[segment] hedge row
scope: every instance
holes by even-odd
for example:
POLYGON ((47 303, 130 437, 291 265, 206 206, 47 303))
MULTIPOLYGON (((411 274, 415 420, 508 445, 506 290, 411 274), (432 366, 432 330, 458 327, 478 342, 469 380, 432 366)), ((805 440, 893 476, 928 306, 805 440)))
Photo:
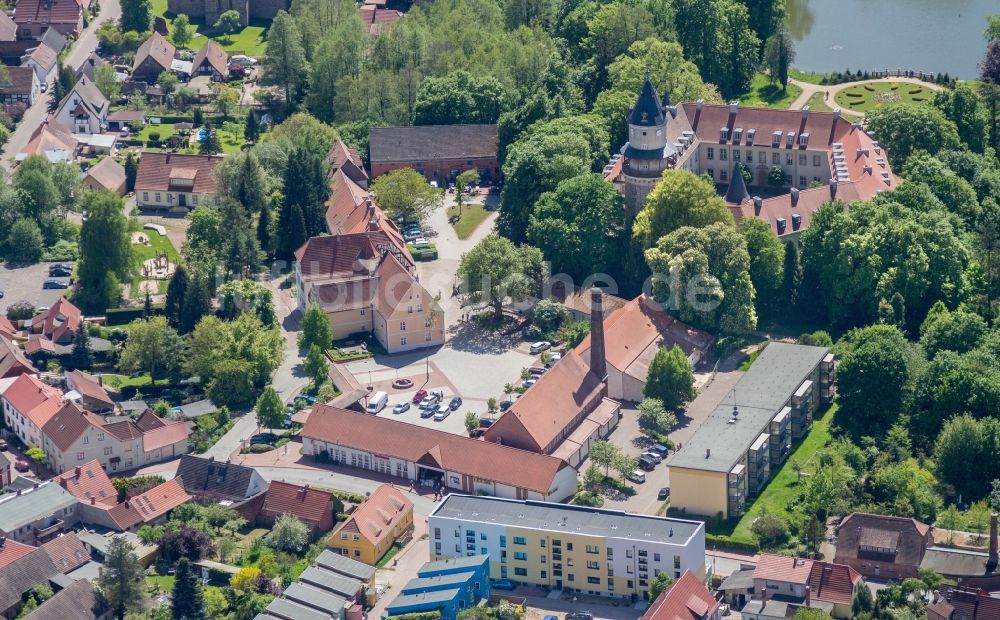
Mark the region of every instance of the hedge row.
MULTIPOLYGON (((144 311, 144 307, 141 306, 133 308, 121 308, 109 309, 105 311, 106 321, 106 325, 111 326, 127 324, 135 320, 143 317, 144 311)), ((152 304, 152 310, 154 315, 162 315, 164 311, 164 304, 152 304)))

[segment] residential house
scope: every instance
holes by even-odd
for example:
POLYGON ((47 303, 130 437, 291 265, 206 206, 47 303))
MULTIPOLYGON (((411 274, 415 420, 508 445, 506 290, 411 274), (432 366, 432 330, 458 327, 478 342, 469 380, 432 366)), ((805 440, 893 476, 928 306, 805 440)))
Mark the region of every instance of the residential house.
POLYGON ((177 469, 177 476, 183 479, 185 491, 200 500, 225 501, 249 521, 255 520, 260 513, 266 498, 267 483, 254 468, 227 462, 217 461, 212 457, 206 458, 189 455, 183 455, 177 469))
POLYGON ((134 57, 132 72, 132 79, 150 84, 155 84, 160 74, 170 69, 176 50, 175 46, 171 43, 158 32, 154 32, 138 49, 134 57))
POLYGON ((603 317, 601 293, 595 289, 591 326, 595 339, 593 362, 588 364, 574 351, 569 352, 546 372, 505 412, 489 427, 484 435, 485 440, 559 458, 576 468, 586 458, 593 443, 609 435, 617 426, 620 416, 620 403, 606 397, 607 389, 604 358, 603 317))
POLYGON ((359 602, 364 603, 367 585, 359 580, 333 571, 318 565, 314 565, 306 569, 299 577, 300 582, 331 592, 353 603, 359 602))
POLYGON ((713 596, 700 579, 690 570, 686 570, 680 578, 675 581, 652 602, 640 620, 721 620, 721 605, 713 596))
POLYGON ((56 472, 67 472, 82 464, 96 459, 106 471, 115 472, 128 471, 186 454, 188 447, 187 442, 190 432, 184 422, 166 423, 150 411, 146 411, 136 420, 126 419, 109 422, 71 402, 67 402, 48 422, 43 431, 49 466, 56 472))
POLYGON ((77 79, 84 77, 91 81, 95 81, 97 68, 103 64, 107 64, 108 63, 94 52, 89 55, 77 71, 77 79))
MULTIPOLYGON (((17 458, 9 452, 0 452, 0 491, 5 490, 10 486, 14 479, 14 471, 13 464, 17 458)), ((4 380, 0 379, 0 385, 4 380)))
POLYGON ((47 45, 41 43, 34 48, 28 51, 21 60, 21 66, 27 66, 32 68, 35 72, 41 84, 48 84, 55 78, 58 68, 58 53, 47 45))
MULTIPOLYGON (((643 293, 606 317, 604 327, 608 380, 608 395, 613 398, 639 403, 643 399, 649 368, 660 348, 672 349, 675 345, 681 348, 693 368, 702 360, 707 358, 715 340, 711 334, 684 324, 670 315, 657 302, 643 293)), ((589 333, 575 350, 589 363, 591 339, 589 333)))
POLYGON ((44 36, 50 28, 65 36, 78 36, 83 29, 83 10, 77 0, 17 0, 14 8, 13 19, 17 27, 17 39, 38 39, 44 36))
POLYGON ((0 333, 0 378, 16 377, 23 374, 33 374, 37 372, 30 360, 26 358, 18 343, 0 333))
POLYGON ((69 344, 73 341, 74 333, 82 320, 82 312, 64 297, 60 297, 49 309, 25 321, 25 329, 33 334, 39 334, 57 344, 69 344))
POLYGON ((328 176, 332 178, 337 171, 342 170, 347 177, 362 188, 368 188, 369 178, 359 152, 347 146, 339 137, 334 143, 323 162, 329 168, 328 176))
POLYGON ((68 43, 67 36, 51 26, 44 31, 42 35, 38 40, 41 43, 47 46, 58 54, 62 52, 66 47, 68 43))
POLYGON ((61 474, 56 477, 57 483, 74 496, 81 504, 81 521, 90 522, 86 517, 87 508, 98 505, 108 509, 117 504, 117 491, 98 460, 94 459, 61 474))
POLYGON ((771 476, 787 458, 793 444, 802 441, 811 426, 815 411, 831 401, 834 393, 835 369, 834 355, 826 348, 774 342, 770 342, 732 389, 726 394, 701 426, 668 461, 671 489, 671 507, 700 515, 715 515, 721 512, 725 518, 734 519, 743 514, 748 496, 755 496, 765 487, 771 476))
POLYGON ((91 561, 91 556, 75 532, 71 531, 60 535, 42 544, 40 548, 44 550, 61 574, 68 574, 72 572, 91 561))
POLYGON ((848 565, 866 577, 901 581, 906 578, 916 577, 927 547, 933 545, 933 536, 930 526, 911 518, 887 516, 864 513, 852 513, 843 519, 837 529, 838 539, 834 562, 848 565))
POLYGON ((746 604, 750 600, 755 596, 753 576, 755 566, 732 572, 731 574, 724 579, 717 589, 723 596, 723 600, 729 604, 734 609, 742 609, 746 604))
POLYGON ((135 182, 135 192, 137 204, 141 209, 156 210, 165 210, 171 213, 182 214, 196 207, 215 192, 215 168, 222 159, 220 155, 195 155, 145 151, 141 155, 135 182))
POLYGON ((52 481, 35 484, 32 488, 0 496, 0 536, 25 544, 39 545, 72 528, 79 520, 76 498, 57 483, 52 481))
POLYGON ((497 158, 498 133, 496 125, 448 125, 444 126, 428 126, 373 128, 369 129, 369 148, 372 179, 397 168, 412 168, 423 174, 428 180, 442 186, 451 181, 461 172, 474 169, 479 173, 481 182, 487 184, 500 180, 501 174, 497 158))
POLYGON ((183 481, 176 477, 154 487, 148 491, 128 498, 123 502, 111 508, 108 512, 109 517, 116 523, 118 529, 125 531, 131 531, 143 525, 154 524, 166 520, 169 514, 174 508, 191 500, 191 496, 184 491, 183 481))
POLYGON ((8 340, 13 340, 19 335, 19 331, 11 321, 4 316, 0 315, 0 336, 8 340))
POLYGON ((101 377, 91 375, 79 370, 64 371, 67 389, 80 395, 81 404, 88 410, 99 413, 112 411, 114 407, 114 402, 104 385, 101 377))
POLYGON ((134 124, 143 125, 147 113, 143 110, 117 110, 109 113, 108 118, 108 131, 119 132, 127 128, 131 129, 134 124))
POLYGON ((280 598, 273 601, 264 612, 257 615, 257 620, 356 620, 363 617, 363 605, 374 603, 374 568, 334 554, 325 549, 310 568, 302 572, 297 581, 287 587, 280 598))
POLYGON ((367 4, 359 7, 359 14, 368 31, 371 36, 376 36, 380 34, 405 15, 401 11, 367 4))
POLYGON ((779 601, 798 606, 810 606, 819 608, 836 618, 852 618, 852 600, 858 590, 867 587, 861 575, 848 565, 795 557, 760 554, 753 574, 754 592, 760 595, 759 599, 749 601, 744 609, 750 608, 745 613, 761 617, 770 617, 764 603, 768 601, 779 601))
POLYGON ((0 11, 0 41, 11 42, 16 40, 17 30, 17 26, 6 11, 0 11))
POLYGON ((57 577, 59 573, 44 550, 40 549, 35 550, 0 569, 0 617, 11 620, 17 616, 24 604, 24 594, 37 585, 50 585, 50 580, 57 577))
POLYGON ((0 570, 1 570, 12 563, 34 551, 36 547, 4 538, 0 538, 0 570))
POLYGON ((31 447, 44 447, 44 436, 41 429, 60 409, 63 405, 62 393, 57 389, 41 381, 36 375, 22 374, 8 386, 0 397, 3 403, 4 419, 8 430, 13 432, 22 442, 31 447))
POLYGON ((412 263, 402 234, 395 222, 386 216, 378 206, 374 196, 351 177, 349 167, 342 166, 330 174, 330 195, 326 203, 325 217, 328 230, 331 235, 339 235, 368 232, 380 232, 399 249, 400 261, 412 263))
POLYGON ((471 557, 451 558, 425 563, 417 572, 417 576, 401 587, 400 592, 388 606, 382 616, 383 620, 394 616, 413 613, 439 611, 442 620, 457 620, 460 611, 476 606, 483 599, 488 599, 490 594, 489 557, 485 555, 476 555, 471 557))
POLYGON ((113 610, 106 599, 92 582, 86 579, 80 579, 61 590, 37 608, 25 616, 24 620, 107 620, 114 617, 113 610))
POLYGON ((491 577, 548 589, 627 599, 648 598, 650 581, 661 572, 676 580, 688 569, 701 579, 706 578, 704 522, 694 521, 539 501, 502 499, 493 497, 448 494, 427 517, 431 559, 456 558, 476 555, 489 556, 491 577))
POLYGON ((191 75, 196 76, 203 75, 210 76, 212 81, 216 82, 225 81, 228 77, 229 54, 217 43, 213 40, 209 40, 195 55, 192 62, 191 75))
POLYGON ((148 567, 153 563, 159 552, 158 545, 144 543, 135 533, 126 531, 119 532, 111 531, 100 532, 92 530, 82 530, 77 534, 81 541, 94 558, 100 562, 104 561, 112 542, 118 538, 124 538, 129 542, 143 567, 148 567))
POLYGON ((22 105, 26 107, 32 105, 41 93, 41 84, 36 73, 31 67, 25 66, 7 66, 10 82, 0 88, 0 102, 7 106, 22 105))
POLYGON ((51 162, 73 162, 80 147, 80 141, 66 128, 49 116, 34 131, 23 151, 17 154, 17 160, 22 161, 28 157, 37 155, 44 157, 51 162))
POLYGON ((370 232, 339 234, 310 238, 296 253, 296 284, 300 292, 299 303, 301 312, 309 305, 317 305, 324 310, 330 319, 335 338, 344 338, 354 334, 371 333, 391 353, 441 345, 444 341, 444 316, 440 305, 430 292, 420 284, 408 252, 401 250, 392 237, 373 224, 370 232))
POLYGON ((109 102, 97 87, 93 81, 85 77, 81 77, 58 105, 54 114, 56 121, 77 134, 101 134, 107 129, 107 120, 110 106, 109 102))
POLYGON ((577 471, 561 459, 406 423, 379 416, 372 416, 331 406, 318 404, 313 409, 300 434, 303 439, 304 454, 315 456, 324 455, 334 462, 418 482, 427 486, 513 498, 528 498, 560 502, 576 493, 577 471))
POLYGON ((88 169, 83 180, 83 186, 92 191, 108 191, 123 196, 127 193, 127 176, 124 167, 111 157, 105 157, 88 169))
POLYGON ((331 530, 334 524, 332 497, 329 492, 303 485, 299 485, 273 480, 268 486, 262 509, 258 520, 271 525, 280 517, 286 514, 293 516, 311 528, 311 538, 331 530))
POLYGON ((392 546, 398 542, 404 544, 412 534, 413 526, 413 503, 402 493, 391 485, 383 484, 355 509, 348 519, 342 523, 330 537, 328 543, 333 550, 366 564, 375 565, 392 546))
POLYGON ((960 587, 949 587, 944 588, 940 599, 936 592, 933 601, 927 605, 927 620, 993 620, 1000 617, 1000 598, 993 597, 990 592, 978 588, 960 587))

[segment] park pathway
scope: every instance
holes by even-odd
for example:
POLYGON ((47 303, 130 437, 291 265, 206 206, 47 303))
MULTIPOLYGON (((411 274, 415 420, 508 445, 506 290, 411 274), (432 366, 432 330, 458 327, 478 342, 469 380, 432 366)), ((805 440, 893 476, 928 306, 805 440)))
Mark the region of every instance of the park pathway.
MULTIPOLYGON (((869 82, 908 83, 923 86, 935 91, 943 90, 942 86, 913 78, 903 77, 887 77, 874 79, 854 81, 831 85, 818 85, 794 79, 789 79, 790 83, 802 89, 802 93, 790 104, 789 109, 802 109, 814 94, 826 92, 829 94, 824 103, 831 108, 837 107, 835 96, 843 89, 869 82)), ((842 113, 847 117, 855 117, 859 119, 864 115, 859 113, 842 109, 842 113)))

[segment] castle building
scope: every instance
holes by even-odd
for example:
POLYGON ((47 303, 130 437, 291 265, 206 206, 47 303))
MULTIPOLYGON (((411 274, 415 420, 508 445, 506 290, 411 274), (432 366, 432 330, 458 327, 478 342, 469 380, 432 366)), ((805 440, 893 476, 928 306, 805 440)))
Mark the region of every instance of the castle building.
POLYGON ((894 189, 899 185, 889 165, 885 148, 858 123, 844 119, 838 108, 830 112, 811 112, 808 106, 798 110, 744 107, 735 102, 727 105, 708 104, 701 100, 671 106, 666 95, 660 101, 648 76, 633 109, 629 112, 629 141, 605 169, 604 175, 624 195, 626 207, 633 216, 643 208, 646 197, 667 169, 683 169, 713 178, 736 221, 751 216, 766 221, 779 237, 793 239, 809 226, 813 213, 825 203, 835 199, 846 202, 870 200, 880 192, 894 189), (772 185, 779 172, 784 183, 772 185), (750 173, 750 182, 744 182, 745 171, 750 173))

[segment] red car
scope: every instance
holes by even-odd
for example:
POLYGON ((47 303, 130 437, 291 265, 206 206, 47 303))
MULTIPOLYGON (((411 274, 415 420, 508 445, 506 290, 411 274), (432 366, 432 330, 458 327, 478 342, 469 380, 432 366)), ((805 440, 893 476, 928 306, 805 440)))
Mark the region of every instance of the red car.
POLYGON ((23 459, 20 459, 16 461, 14 466, 17 471, 22 472, 29 472, 29 465, 27 461, 23 459))
POLYGON ((427 397, 428 393, 426 389, 419 389, 411 400, 412 403, 416 404, 423 400, 423 399, 427 397))

